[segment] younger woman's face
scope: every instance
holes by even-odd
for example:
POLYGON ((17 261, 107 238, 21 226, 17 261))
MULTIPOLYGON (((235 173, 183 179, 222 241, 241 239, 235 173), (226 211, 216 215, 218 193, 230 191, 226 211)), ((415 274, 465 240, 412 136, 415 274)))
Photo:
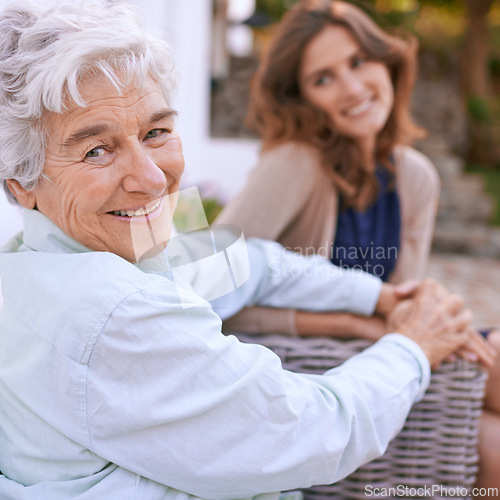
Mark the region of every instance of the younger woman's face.
POLYGON ((345 27, 330 25, 313 38, 305 48, 299 71, 299 80, 302 93, 305 99, 328 114, 337 132, 354 139, 364 148, 374 149, 377 135, 383 128, 391 111, 394 100, 394 91, 387 65, 381 62, 370 60, 354 37, 345 27))

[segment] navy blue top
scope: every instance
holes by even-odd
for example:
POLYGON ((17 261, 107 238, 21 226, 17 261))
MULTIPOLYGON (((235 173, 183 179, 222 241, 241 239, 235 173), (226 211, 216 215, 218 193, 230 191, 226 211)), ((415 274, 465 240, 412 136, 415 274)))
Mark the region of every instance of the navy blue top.
POLYGON ((381 166, 377 166, 376 174, 379 185, 379 193, 375 203, 362 212, 352 208, 342 209, 343 198, 339 195, 339 213, 335 240, 333 245, 331 259, 332 263, 338 266, 360 269, 379 277, 386 282, 395 265, 400 245, 400 236, 401 224, 399 200, 398 195, 395 189, 388 190, 389 184, 394 181, 394 175, 381 166))

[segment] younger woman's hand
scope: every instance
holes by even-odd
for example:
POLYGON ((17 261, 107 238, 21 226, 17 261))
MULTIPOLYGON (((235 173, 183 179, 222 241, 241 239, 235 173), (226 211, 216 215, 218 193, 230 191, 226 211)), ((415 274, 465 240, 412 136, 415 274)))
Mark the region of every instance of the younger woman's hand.
POLYGON ((486 367, 490 367, 494 364, 497 354, 496 350, 474 329, 470 328, 469 331, 469 340, 453 354, 451 356, 455 357, 458 356, 473 362, 479 362, 486 367))
POLYGON ((375 313, 384 317, 387 317, 401 301, 407 300, 413 298, 419 290, 422 282, 417 280, 408 280, 398 285, 394 285, 387 283, 383 283, 376 308, 375 313))
POLYGON ((422 283, 422 280, 408 280, 404 282, 395 286, 394 289, 394 293, 397 299, 401 300, 405 300, 413 298, 418 291, 422 283))

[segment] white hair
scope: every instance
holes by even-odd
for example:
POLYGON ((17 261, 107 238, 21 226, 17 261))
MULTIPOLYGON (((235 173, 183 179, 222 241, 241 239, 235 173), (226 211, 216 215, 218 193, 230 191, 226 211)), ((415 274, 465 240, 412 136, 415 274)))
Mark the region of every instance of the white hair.
POLYGON ((79 84, 84 76, 91 74, 104 75, 119 91, 132 80, 142 85, 149 76, 159 83, 168 102, 175 87, 176 75, 169 45, 159 37, 151 34, 141 26, 132 7, 124 2, 111 2, 104 0, 85 0, 78 3, 64 1, 50 7, 24 2, 18 6, 8 6, 0 15, 0 179, 3 183, 10 201, 17 203, 5 184, 5 179, 15 179, 26 189, 34 189, 43 173, 46 139, 43 120, 45 112, 63 113, 69 100, 82 107, 86 106, 79 92, 79 84))

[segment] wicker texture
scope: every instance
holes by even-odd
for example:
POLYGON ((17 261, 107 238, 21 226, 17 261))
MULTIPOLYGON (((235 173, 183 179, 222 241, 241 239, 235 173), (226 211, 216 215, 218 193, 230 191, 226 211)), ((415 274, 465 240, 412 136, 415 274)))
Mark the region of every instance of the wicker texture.
MULTIPOLYGON (((477 364, 459 359, 452 363, 444 363, 432 375, 430 385, 423 399, 413 407, 402 431, 391 443, 383 456, 363 466, 346 478, 333 485, 314 487, 303 491, 305 500, 316 500, 331 499, 352 500, 368 498, 365 486, 370 485, 375 488, 399 488, 395 496, 386 496, 382 498, 414 498, 412 488, 426 488, 429 492, 434 484, 441 490, 425 497, 438 499, 445 498, 466 499, 474 482, 477 469, 477 439, 486 375, 477 364), (441 488, 451 488, 449 496, 442 492, 441 488), (467 495, 462 494, 467 489, 467 495)), ((292 371, 308 373, 322 373, 361 351, 371 344, 367 340, 344 340, 328 338, 293 338, 275 335, 258 336, 236 333, 237 337, 244 342, 259 343, 269 347, 282 359, 284 367, 292 371)))

